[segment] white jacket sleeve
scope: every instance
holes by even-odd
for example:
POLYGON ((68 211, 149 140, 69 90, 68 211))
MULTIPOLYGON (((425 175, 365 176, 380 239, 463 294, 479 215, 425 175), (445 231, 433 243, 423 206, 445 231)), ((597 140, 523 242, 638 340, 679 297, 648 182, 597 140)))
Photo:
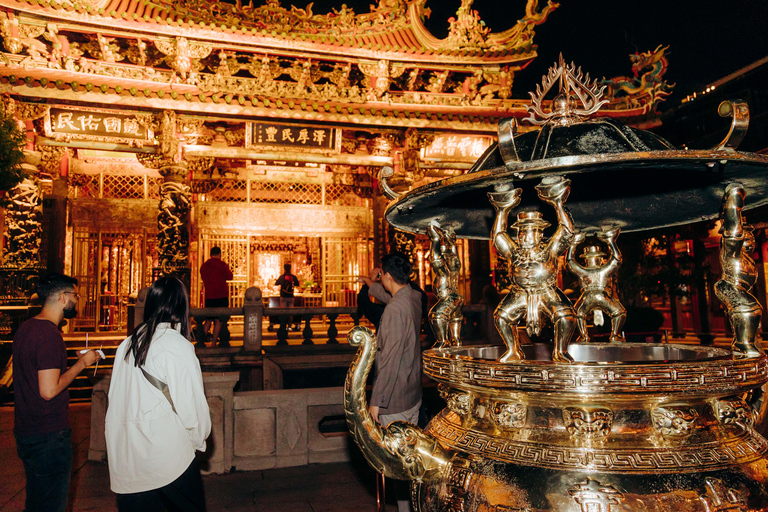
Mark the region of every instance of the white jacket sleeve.
POLYGON ((210 414, 204 390, 201 369, 192 344, 179 335, 179 342, 171 344, 163 352, 158 363, 164 368, 170 394, 178 416, 189 435, 193 447, 199 451, 204 451, 206 447, 206 440, 210 434, 211 428, 210 414))

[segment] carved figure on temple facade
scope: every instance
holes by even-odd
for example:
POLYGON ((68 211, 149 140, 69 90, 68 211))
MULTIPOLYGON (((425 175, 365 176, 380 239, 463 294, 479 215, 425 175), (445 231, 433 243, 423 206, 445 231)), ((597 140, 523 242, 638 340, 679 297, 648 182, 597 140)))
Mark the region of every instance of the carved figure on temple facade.
POLYGON ((477 11, 471 9, 474 0, 462 0, 461 4, 456 13, 456 17, 449 18, 449 34, 447 39, 454 47, 481 46, 485 43, 490 30, 481 19, 477 11))
POLYGON ((750 291, 756 282, 758 275, 756 265, 750 254, 755 248, 755 239, 751 227, 746 224, 741 213, 746 195, 744 188, 740 183, 732 183, 726 189, 723 200, 720 251, 720 261, 722 269, 722 277, 714 286, 716 295, 725 308, 734 336, 732 347, 734 353, 748 357, 759 357, 763 352, 756 342, 756 337, 760 330, 762 309, 759 303, 750 291))
POLYGON ((312 85, 313 82, 312 77, 312 64, 310 60, 308 60, 301 63, 297 61, 293 63, 292 67, 288 69, 289 76, 296 81, 295 88, 296 94, 299 95, 306 93, 308 87, 312 85))
POLYGON ((33 65, 46 63, 49 53, 47 46, 36 38, 43 34, 46 30, 46 26, 34 25, 22 25, 17 18, 9 16, 8 13, 2 12, 0 15, 0 34, 3 38, 3 45, 10 53, 17 54, 26 48, 28 57, 23 60, 21 65, 33 65))
POLYGON ((137 65, 143 66, 147 65, 147 45, 145 41, 139 38, 132 42, 131 42, 130 46, 126 52, 126 55, 130 62, 137 65))
POLYGON ((48 67, 59 69, 62 67, 62 59, 64 56, 64 52, 69 53, 69 46, 66 36, 59 36, 57 25, 54 23, 48 23, 44 35, 45 39, 51 42, 51 49, 48 58, 48 67))
POLYGON ((228 63, 228 58, 226 53, 222 48, 217 55, 218 59, 218 65, 216 69, 216 74, 223 76, 230 76, 231 74, 228 63))
POLYGON ((159 204, 158 225, 158 238, 160 266, 165 274, 169 273, 176 269, 187 267, 189 236, 187 224, 191 203, 190 189, 186 184, 175 181, 165 181, 161 187, 161 199, 159 204))
POLYGON ((477 99, 480 85, 483 81, 483 69, 476 69, 471 76, 466 78, 462 87, 466 100, 465 104, 475 104, 477 99))
POLYGON ((436 94, 443 92, 444 86, 450 72, 446 70, 440 73, 433 74, 429 80, 429 85, 427 88, 429 92, 436 94))
POLYGON ((577 276, 582 292, 574 307, 576 313, 581 342, 590 342, 587 327, 587 318, 590 313, 594 313, 594 324, 598 326, 603 325, 603 311, 610 316, 611 327, 610 342, 621 342, 625 340, 621 334, 622 328, 626 319, 626 310, 619 300, 614 283, 614 278, 622 262, 621 254, 616 242, 620 229, 613 229, 598 233, 597 237, 608 245, 611 253, 610 258, 606 261, 600 247, 592 245, 585 247, 582 257, 585 261, 585 266, 578 264, 576 256, 576 249, 585 239, 586 235, 582 232, 575 235, 566 257, 569 270, 577 276))
POLYGON ((160 152, 164 157, 175 161, 179 155, 180 143, 176 133, 176 112, 169 110, 164 110, 162 116, 160 126, 161 131, 159 135, 160 145, 160 152))
POLYGON ((97 39, 100 52, 101 60, 108 62, 116 62, 116 60, 122 60, 122 56, 118 57, 119 51, 118 45, 114 44, 115 38, 107 38, 98 32, 97 39))
POLYGON ((427 227, 427 234, 430 240, 430 264, 435 276, 433 283, 433 290, 438 299, 437 303, 432 307, 429 313, 429 320, 436 339, 433 348, 442 348, 450 346, 461 346, 460 336, 463 319, 462 307, 464 303, 463 297, 458 293, 458 281, 461 264, 457 251, 455 234, 450 230, 443 230, 435 220, 427 227))
POLYGON ((173 42, 155 40, 154 44, 159 51, 166 55, 165 61, 183 80, 187 80, 190 72, 198 70, 193 68, 195 68, 197 61, 208 56, 212 50, 211 46, 196 44, 190 44, 188 40, 184 37, 176 37, 173 42))
POLYGON ((392 79, 397 78, 405 71, 405 67, 391 67, 389 61, 381 58, 376 64, 369 64, 359 63, 358 66, 362 72, 367 76, 368 101, 376 101, 382 98, 388 90, 392 79))
POLYGON ((574 227, 570 214, 563 207, 570 190, 570 180, 557 176, 544 178, 536 188, 540 199, 554 207, 557 215, 558 228, 548 241, 542 240, 544 228, 549 225, 538 211, 524 211, 518 213, 517 220, 511 227, 517 231, 516 241, 507 232, 507 219, 510 211, 520 203, 522 189, 503 190, 488 193, 490 201, 497 213, 491 235, 494 245, 500 256, 509 260, 511 267, 511 291, 499 305, 494 314, 495 323, 508 349, 499 360, 506 362, 525 359, 521 349, 517 324, 525 317, 528 335, 539 335, 541 330, 541 314, 546 315, 552 322, 554 329, 554 347, 551 360, 558 362, 568 362, 573 361, 566 351, 576 326, 576 318, 570 301, 557 286, 558 259, 569 247, 573 237, 574 227))
POLYGON ((42 227, 40 216, 42 212, 42 203, 38 180, 32 176, 26 176, 22 182, 9 191, 9 204, 6 209, 6 233, 7 247, 4 265, 16 268, 25 268, 39 265, 39 251, 41 239, 42 227))
POLYGON ((401 153, 402 159, 402 172, 392 177, 391 184, 396 186, 401 185, 411 185, 418 182, 424 178, 426 170, 421 167, 420 160, 420 155, 421 149, 432 143, 435 137, 431 135, 424 134, 413 128, 410 128, 404 133, 403 146, 401 153))
POLYGON ((11 19, 6 12, 0 12, 0 34, 3 38, 3 47, 9 52, 13 54, 17 54, 21 52, 23 48, 19 32, 19 24, 18 19, 15 18, 11 19))

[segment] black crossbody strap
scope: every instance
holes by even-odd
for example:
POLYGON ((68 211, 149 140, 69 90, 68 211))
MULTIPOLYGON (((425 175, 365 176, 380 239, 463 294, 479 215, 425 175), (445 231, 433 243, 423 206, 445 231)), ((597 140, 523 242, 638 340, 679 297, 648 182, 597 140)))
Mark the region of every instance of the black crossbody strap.
POLYGON ((146 372, 143 367, 139 367, 142 373, 149 383, 162 392, 170 404, 172 408, 174 413, 176 413, 176 410, 168 388, 167 384, 163 382, 146 372))

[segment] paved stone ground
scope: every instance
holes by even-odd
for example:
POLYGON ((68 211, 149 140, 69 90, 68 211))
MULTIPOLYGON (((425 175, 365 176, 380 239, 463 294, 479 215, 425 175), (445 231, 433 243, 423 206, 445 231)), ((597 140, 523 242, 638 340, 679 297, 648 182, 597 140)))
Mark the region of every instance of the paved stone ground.
MULTIPOLYGON (((375 474, 359 454, 350 463, 318 464, 299 467, 203 476, 208 512, 243 512, 248 511, 271 512, 374 512, 376 508, 375 474)), ((89 511, 112 512, 117 510, 114 494, 110 490, 107 464, 87 460, 90 429, 90 403, 70 405, 70 418, 73 430, 73 471, 68 512, 89 511)), ((25 481, 22 464, 16 453, 13 430, 13 407, 0 407, 0 512, 22 512, 25 496, 25 481)), ((395 511, 394 498, 389 496, 387 512, 395 511)))

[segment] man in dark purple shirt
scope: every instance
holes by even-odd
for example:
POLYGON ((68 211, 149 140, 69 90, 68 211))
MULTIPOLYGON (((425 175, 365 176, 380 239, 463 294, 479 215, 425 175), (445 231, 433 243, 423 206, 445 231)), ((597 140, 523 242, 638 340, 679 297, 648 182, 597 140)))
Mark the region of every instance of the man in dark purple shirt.
POLYGON ((41 313, 22 323, 15 334, 13 344, 13 375, 15 422, 14 429, 18 454, 24 465, 27 482, 25 510, 29 512, 61 512, 66 509, 72 457, 71 434, 68 416, 69 395, 68 388, 80 372, 101 358, 95 351, 83 351, 74 365, 68 371, 66 346, 58 328, 63 319, 75 317, 79 295, 76 291, 77 280, 61 274, 48 274, 40 278, 37 291, 39 300, 43 305, 41 313))

